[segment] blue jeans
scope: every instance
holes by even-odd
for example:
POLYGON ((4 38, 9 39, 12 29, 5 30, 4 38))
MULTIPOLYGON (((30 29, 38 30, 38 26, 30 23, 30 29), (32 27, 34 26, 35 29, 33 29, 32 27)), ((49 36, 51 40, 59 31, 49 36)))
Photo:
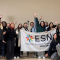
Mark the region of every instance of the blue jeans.
POLYGON ((5 55, 5 43, 2 42, 2 57, 6 56, 5 55))

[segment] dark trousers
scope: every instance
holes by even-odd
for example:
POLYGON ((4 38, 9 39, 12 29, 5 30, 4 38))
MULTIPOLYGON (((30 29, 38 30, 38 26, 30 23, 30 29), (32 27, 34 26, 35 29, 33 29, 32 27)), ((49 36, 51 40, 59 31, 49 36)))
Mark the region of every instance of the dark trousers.
POLYGON ((17 56, 15 57, 19 56, 20 58, 20 47, 18 47, 18 39, 17 37, 15 42, 16 44, 14 52, 14 56, 17 56))
POLYGON ((7 59, 13 59, 14 57, 14 40, 13 39, 11 40, 7 40, 7 59))
POLYGON ((2 55, 2 40, 0 40, 0 55, 2 55))
POLYGON ((6 44, 2 42, 2 57, 5 57, 6 53, 6 44))

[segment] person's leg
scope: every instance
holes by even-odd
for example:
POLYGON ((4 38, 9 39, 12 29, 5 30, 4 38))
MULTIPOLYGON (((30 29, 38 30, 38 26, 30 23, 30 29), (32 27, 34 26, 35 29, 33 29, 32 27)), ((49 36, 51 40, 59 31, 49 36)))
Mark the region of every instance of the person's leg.
POLYGON ((57 56, 57 52, 56 52, 52 54, 51 57, 52 60, 57 58, 58 54, 57 56))
POLYGON ((18 59, 20 56, 20 47, 18 47, 17 56, 18 59))
POLYGON ((2 40, 0 40, 0 55, 2 55, 2 40))
POLYGON ((33 58, 37 57, 36 56, 36 52, 34 52, 33 58))
POLYGON ((7 59, 11 59, 11 41, 9 41, 11 40, 7 41, 7 59))
POLYGON ((14 58, 16 58, 16 53, 17 49, 16 51, 16 45, 14 48, 14 58))
POLYGON ((18 38, 16 38, 16 57, 18 57, 18 51, 19 53, 18 44, 18 38))
POLYGON ((41 56, 41 52, 38 52, 38 57, 40 60, 41 56))
POLYGON ((11 40, 11 57, 13 60, 14 56, 14 40, 11 40))
POLYGON ((41 57, 44 58, 45 58, 44 54, 45 56, 45 52, 43 52, 45 51, 41 52, 41 57))

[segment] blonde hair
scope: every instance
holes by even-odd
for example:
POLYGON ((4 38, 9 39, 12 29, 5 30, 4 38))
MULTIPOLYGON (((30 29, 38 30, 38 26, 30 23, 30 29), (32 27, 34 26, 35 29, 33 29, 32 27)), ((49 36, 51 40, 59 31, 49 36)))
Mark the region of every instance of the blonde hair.
POLYGON ((0 26, 1 29, 3 29, 2 23, 0 26))

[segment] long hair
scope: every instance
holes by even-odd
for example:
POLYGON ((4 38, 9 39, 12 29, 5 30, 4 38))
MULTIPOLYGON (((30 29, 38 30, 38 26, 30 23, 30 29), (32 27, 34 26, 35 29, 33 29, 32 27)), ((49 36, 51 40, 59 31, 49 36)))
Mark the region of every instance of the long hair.
POLYGON ((44 24, 44 26, 43 26, 45 29, 45 23, 46 22, 42 21, 41 21, 40 25, 42 28, 41 23, 43 22, 44 24))
POLYGON ((5 23, 5 27, 7 27, 7 22, 3 21, 2 24, 2 26, 4 22, 5 23))
POLYGON ((15 29, 19 31, 20 31, 21 27, 22 28, 22 24, 20 23, 17 28, 15 29), (20 28, 19 26, 20 24, 21 26, 20 28))
POLYGON ((49 29, 51 29, 50 24, 52 23, 53 24, 52 29, 54 26, 53 22, 50 22, 49 27, 49 29))
POLYGON ((13 29, 11 25, 13 24, 16 25, 14 23, 10 23, 9 27, 11 30, 12 31, 13 31, 15 27, 13 29))
MULTIPOLYGON (((56 34, 57 37, 57 33, 55 33, 54 33, 52 42, 54 42, 55 40, 54 39, 54 35, 56 34)), ((57 41, 58 38, 56 38, 56 41, 57 41)))

